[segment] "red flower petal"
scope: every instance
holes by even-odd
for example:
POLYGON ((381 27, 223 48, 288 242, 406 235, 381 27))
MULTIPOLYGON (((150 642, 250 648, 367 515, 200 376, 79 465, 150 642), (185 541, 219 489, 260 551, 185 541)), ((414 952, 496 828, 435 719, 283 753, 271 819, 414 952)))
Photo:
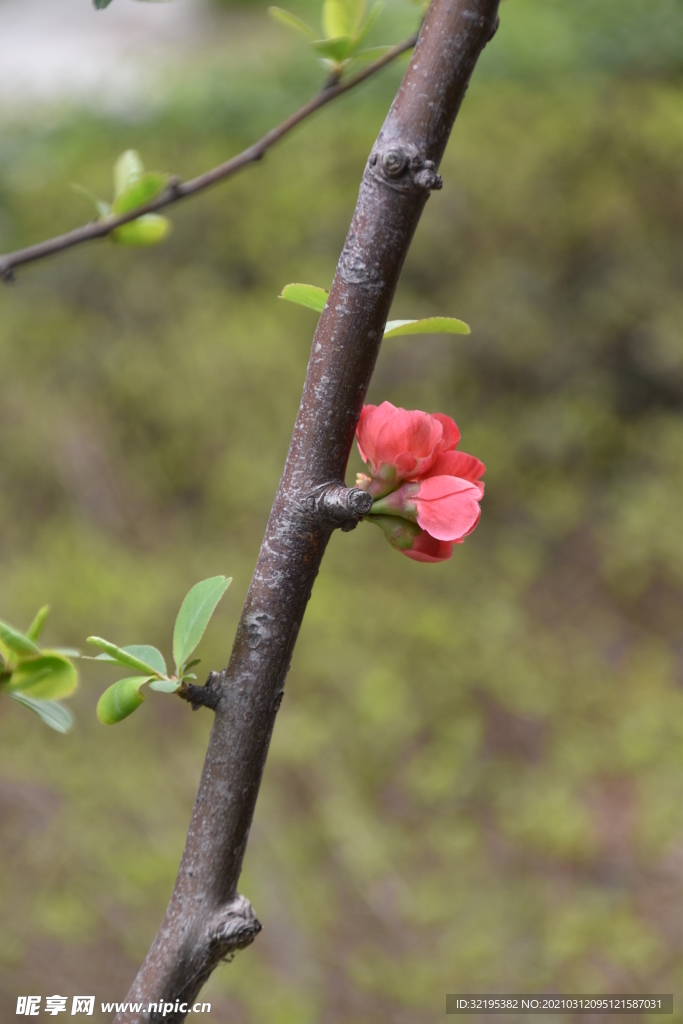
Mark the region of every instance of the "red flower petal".
POLYGON ((455 449, 460 440, 461 436, 459 429, 453 419, 444 414, 436 413, 433 418, 442 424, 442 441, 439 447, 443 451, 447 451, 455 449))
MULTIPOLYGON (((363 461, 375 465, 375 454, 374 439, 379 428, 379 423, 375 424, 376 414, 381 407, 370 405, 364 405, 360 415, 356 431, 358 447, 363 461)), ((380 413, 379 420, 384 422, 384 415, 380 413)), ((383 406, 391 405, 385 402, 383 406)))
POLYGON ((416 474, 421 461, 410 451, 402 452, 395 458, 394 463, 396 469, 397 479, 405 479, 416 474))
MULTIPOLYGON (((462 452, 446 451, 438 454, 432 466, 423 476, 427 477, 440 476, 453 476, 476 483, 485 472, 485 465, 475 457, 462 452)), ((480 484, 481 491, 483 495, 483 484, 480 484)))
POLYGON ((469 481, 451 476, 433 476, 422 480, 418 494, 413 500, 417 507, 417 521, 419 526, 438 540, 447 541, 456 541, 469 534, 476 526, 481 513, 478 502, 481 496, 480 486, 469 481))
POLYGON ((393 410, 393 415, 387 418, 380 428, 375 439, 375 452, 379 463, 396 464, 396 460, 401 456, 412 455, 416 461, 430 457, 437 445, 442 440, 443 429, 440 423, 428 414, 417 410, 410 411, 399 408, 393 410))
MULTIPOLYGON (((378 406, 367 405, 362 410, 356 432, 359 450, 364 461, 370 462, 374 473, 378 473, 383 465, 395 467, 399 478, 427 469, 443 441, 444 426, 438 418, 417 410, 410 411, 395 407, 388 401, 378 406)), ((452 428, 448 426, 449 444, 452 437, 452 428)), ((453 422, 444 417, 449 425, 453 422)))
POLYGON ((446 542, 438 540, 422 529, 420 534, 415 540, 411 549, 402 551, 407 557, 420 562, 440 562, 452 558, 453 544, 450 542, 446 542))

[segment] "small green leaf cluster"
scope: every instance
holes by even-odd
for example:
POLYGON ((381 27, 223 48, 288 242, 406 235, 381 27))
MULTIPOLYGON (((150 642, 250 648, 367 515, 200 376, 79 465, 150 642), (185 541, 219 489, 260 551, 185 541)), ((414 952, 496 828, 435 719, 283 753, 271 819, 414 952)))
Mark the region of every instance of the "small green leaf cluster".
MULTIPOLYGON (((145 172, 140 156, 135 150, 127 150, 120 155, 113 168, 114 197, 111 204, 97 199, 81 185, 72 185, 73 191, 95 207, 100 221, 128 213, 150 202, 164 191, 168 183, 168 175, 160 172, 145 172)), ((135 247, 155 245, 164 240, 171 230, 171 223, 168 218, 154 213, 147 213, 113 230, 108 237, 117 243, 135 247)))
MULTIPOLYGON (((470 328, 465 322, 451 317, 431 317, 421 319, 388 321, 385 327, 383 338, 387 338, 408 335, 444 333, 451 334, 470 334, 470 328)), ((307 284, 293 283, 285 286, 279 297, 285 300, 311 309, 321 314, 327 302, 329 293, 323 288, 307 284)))
POLYGON ((269 12, 274 19, 308 37, 311 47, 322 56, 322 62, 335 80, 355 62, 372 60, 384 54, 390 48, 385 46, 365 49, 360 48, 376 21, 384 5, 378 0, 366 12, 366 0, 324 0, 322 11, 322 35, 294 14, 278 7, 270 7, 269 12))
POLYGON ((218 604, 231 582, 231 578, 216 576, 200 582, 193 586, 184 599, 176 619, 173 637, 173 655, 175 666, 175 675, 169 674, 164 657, 157 648, 149 645, 135 645, 120 647, 99 637, 89 637, 87 642, 101 649, 103 653, 93 659, 135 670, 139 674, 122 679, 110 686, 102 695, 97 706, 97 714, 102 724, 115 724, 130 715, 144 701, 143 684, 149 684, 150 689, 165 693, 177 693, 184 682, 196 680, 196 675, 190 671, 201 659, 189 659, 199 643, 218 604))
POLYGON ((0 620, 0 693, 4 693, 36 714, 50 727, 58 732, 65 733, 71 728, 73 721, 71 714, 59 701, 73 693, 77 686, 77 672, 70 659, 79 656, 79 651, 64 648, 42 649, 37 644, 49 610, 47 606, 40 609, 26 632, 21 632, 0 620))

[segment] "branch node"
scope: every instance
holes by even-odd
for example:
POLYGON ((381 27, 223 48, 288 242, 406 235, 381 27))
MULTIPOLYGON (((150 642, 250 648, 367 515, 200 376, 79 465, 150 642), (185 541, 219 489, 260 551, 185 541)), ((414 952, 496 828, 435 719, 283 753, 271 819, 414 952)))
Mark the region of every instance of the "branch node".
POLYGON ((219 704, 222 696, 217 684, 220 680, 220 674, 212 670, 205 685, 201 686, 185 681, 181 685, 177 692, 178 696, 190 703, 194 712, 203 706, 215 711, 219 704))
POLYGON ((237 951, 247 947, 252 943, 262 928, 248 899, 238 893, 233 900, 214 915, 209 930, 209 955, 211 960, 218 959, 230 962, 237 951))
POLYGON ((355 528, 360 519, 371 509, 373 498, 369 493, 357 487, 348 488, 343 484, 328 485, 317 494, 309 495, 302 500, 302 506, 307 513, 314 514, 336 527, 340 527, 345 533, 355 528))
POLYGON ((382 166, 386 174, 392 178, 397 178, 401 176, 408 164, 409 159, 406 153, 400 149, 390 149, 382 156, 382 166))
POLYGON ((499 16, 496 16, 495 20, 494 20, 489 34, 486 40, 486 45, 492 40, 496 33, 500 25, 500 20, 499 16))
POLYGON ((166 191, 169 197, 176 197, 180 194, 181 186, 181 179, 176 175, 172 175, 167 179, 166 186, 166 191))
POLYGON ((0 280, 7 284, 14 284, 16 279, 12 267, 7 265, 0 264, 0 280))
POLYGON ((441 177, 437 174, 435 162, 425 158, 413 144, 394 144, 382 153, 375 151, 369 157, 366 173, 377 182, 400 192, 440 190, 443 184, 441 177))
POLYGON ((321 87, 320 92, 323 93, 338 86, 341 78, 341 71, 332 71, 321 87))
POLYGON ((284 694, 284 690, 280 690, 276 695, 271 705, 271 711, 277 712, 281 705, 284 694))

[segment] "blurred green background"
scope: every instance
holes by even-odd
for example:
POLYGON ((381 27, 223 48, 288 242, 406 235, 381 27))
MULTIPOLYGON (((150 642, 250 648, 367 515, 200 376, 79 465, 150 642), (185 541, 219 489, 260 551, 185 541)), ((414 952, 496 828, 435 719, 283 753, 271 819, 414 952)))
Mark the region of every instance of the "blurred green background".
MULTIPOLYGON (((288 1024, 419 1024, 442 1018, 445 992, 680 992, 681 914, 681 532, 683 252, 683 3, 673 0, 504 0, 499 33, 481 59, 442 168, 445 186, 428 204, 397 294, 393 316, 456 315, 472 324, 470 338, 396 338, 382 352, 368 400, 449 413, 462 428, 462 447, 487 463, 487 489, 480 526, 447 564, 420 565, 401 557, 369 526, 334 536, 308 609, 278 720, 241 882, 265 927, 257 943, 215 974, 206 991, 216 1022, 288 1024)), ((401 75, 398 65, 315 116, 252 169, 173 211, 174 235, 160 249, 131 252, 103 242, 26 269, 0 295, 0 616, 23 628, 41 603, 53 605, 45 641, 80 645, 93 632, 121 643, 154 643, 169 653, 173 616, 190 584, 220 572, 235 578, 199 651, 204 671, 224 666, 289 440, 315 322, 315 314, 276 301, 289 280, 329 286, 353 208, 363 164, 401 75)), ((17 994, 96 994, 98 999, 122 999, 161 919, 174 880, 210 725, 210 715, 156 693, 122 725, 107 729, 95 721, 95 701, 116 672, 83 662, 74 733, 59 737, 13 701, 0 700, 0 1014, 14 1020, 17 994)), ((137 147, 148 166, 190 177, 236 152, 308 97, 324 76, 305 46, 266 19, 263 4, 216 4, 211 53, 191 56, 153 101, 115 113, 65 102, 34 118, 4 113, 0 146, 0 230, 3 252, 67 229, 89 217, 70 181, 109 197, 111 164, 123 148, 137 147)), ((394 0, 375 29, 373 42, 394 42, 413 27, 416 8, 394 0)), ((291 7, 314 19, 313 2, 291 7)))

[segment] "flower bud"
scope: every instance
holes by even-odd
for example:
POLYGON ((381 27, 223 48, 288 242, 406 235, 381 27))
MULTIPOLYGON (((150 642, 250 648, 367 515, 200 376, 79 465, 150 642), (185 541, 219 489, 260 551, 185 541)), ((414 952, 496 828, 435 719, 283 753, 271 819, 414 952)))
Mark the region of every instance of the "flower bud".
POLYGON ((365 519, 380 527, 391 546, 413 560, 424 562, 437 562, 451 559, 453 543, 440 541, 433 537, 415 523, 401 517, 384 515, 377 516, 367 515, 365 519))

